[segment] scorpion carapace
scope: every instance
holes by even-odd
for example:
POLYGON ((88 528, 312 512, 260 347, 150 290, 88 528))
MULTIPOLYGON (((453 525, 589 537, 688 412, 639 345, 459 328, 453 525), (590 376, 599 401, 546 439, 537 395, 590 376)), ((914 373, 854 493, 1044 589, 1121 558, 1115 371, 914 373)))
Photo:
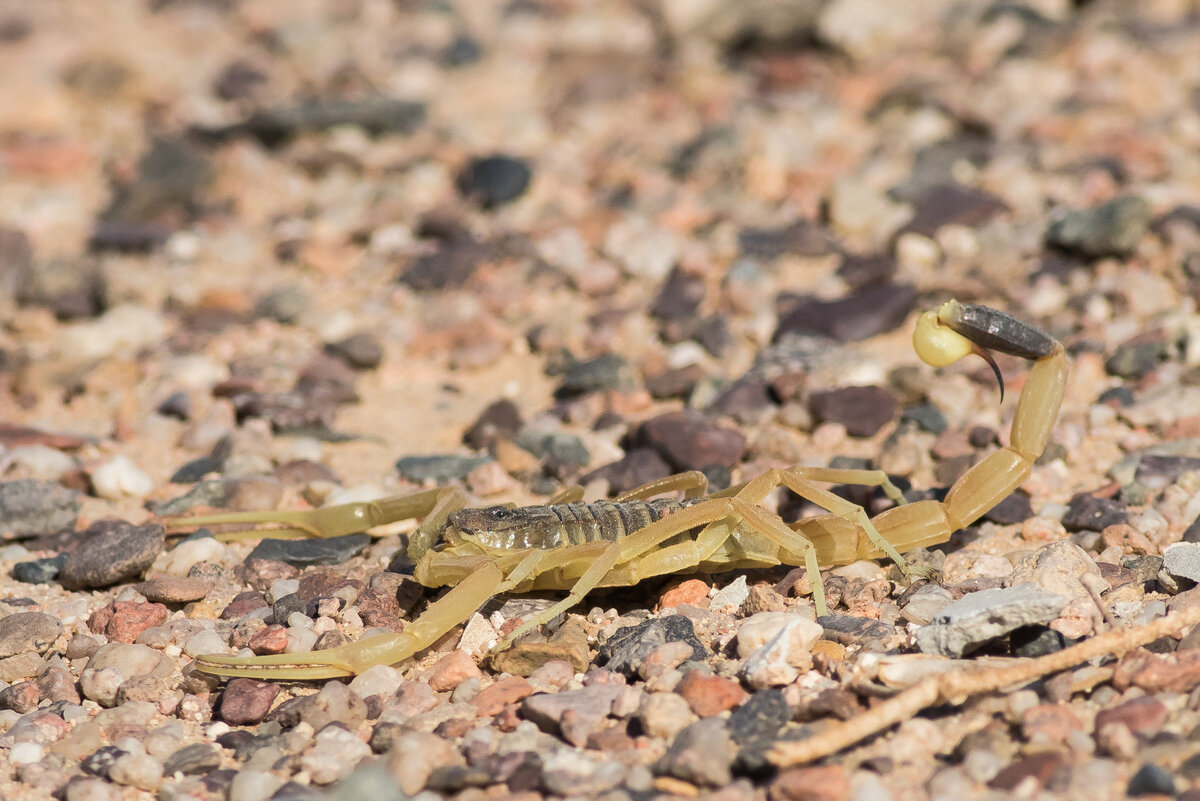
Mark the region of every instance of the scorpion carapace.
POLYGON ((827 613, 819 567, 887 556, 909 573, 900 552, 945 542, 954 531, 972 523, 1020 485, 1047 444, 1063 395, 1069 366, 1062 345, 1043 332, 1011 316, 986 307, 950 301, 920 317, 914 335, 914 350, 929 365, 945 366, 973 353, 986 357, 987 348, 1035 360, 1017 405, 1007 445, 989 454, 956 481, 944 501, 924 500, 908 504, 883 471, 802 467, 772 469, 744 483, 708 495, 705 476, 693 471, 646 484, 609 502, 582 504, 576 491, 544 507, 471 509, 463 491, 452 486, 374 502, 348 504, 307 511, 230 513, 168 521, 168 525, 272 524, 276 527, 220 534, 219 538, 329 536, 356 532, 405 518, 425 518, 410 538, 409 555, 416 561, 415 578, 427 586, 452 588, 400 633, 387 633, 319 652, 257 656, 204 655, 197 659, 199 670, 216 675, 284 679, 320 679, 358 674, 374 665, 395 664, 428 647, 496 594, 542 589, 567 590, 567 597, 521 624, 495 647, 499 649, 573 606, 595 587, 629 585, 652 576, 793 564, 807 568, 818 614, 827 613), (781 486, 830 512, 789 525, 760 504, 781 486), (878 486, 898 504, 871 519, 864 509, 819 486, 832 483, 878 486), (656 495, 682 491, 683 501, 652 500, 656 495))

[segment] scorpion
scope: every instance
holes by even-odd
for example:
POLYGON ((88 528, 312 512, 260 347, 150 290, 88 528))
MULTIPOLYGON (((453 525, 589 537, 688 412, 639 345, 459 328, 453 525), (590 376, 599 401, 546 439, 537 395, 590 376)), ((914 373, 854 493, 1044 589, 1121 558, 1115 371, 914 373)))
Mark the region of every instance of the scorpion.
POLYGON ((707 495, 706 476, 696 471, 661 478, 606 501, 582 503, 582 488, 571 488, 540 506, 471 508, 463 490, 449 486, 386 499, 297 511, 237 512, 167 520, 169 527, 248 524, 256 527, 216 535, 225 541, 251 537, 330 537, 364 531, 399 520, 425 518, 410 538, 408 554, 416 563, 414 578, 424 586, 451 588, 399 633, 386 633, 322 651, 255 656, 201 655, 195 661, 200 672, 225 677, 316 680, 357 675, 373 666, 396 664, 427 648, 497 594, 566 589, 567 597, 522 622, 493 648, 497 652, 580 602, 595 588, 633 585, 650 577, 687 572, 709 573, 786 565, 805 566, 818 616, 828 614, 819 568, 887 556, 910 578, 921 571, 905 562, 900 552, 946 542, 954 531, 970 525, 1025 481, 1048 441, 1065 389, 1068 365, 1064 347, 1051 336, 1008 314, 980 305, 949 301, 919 317, 912 340, 918 357, 933 367, 945 367, 971 354, 982 356, 995 372, 1003 399, 1003 380, 990 349, 1034 361, 1015 410, 1008 445, 993 451, 962 475, 943 499, 908 502, 883 471, 800 466, 770 470, 746 482, 707 495), (789 524, 760 504, 781 486, 828 512, 789 524), (853 484, 878 487, 897 504, 871 518, 864 509, 819 484, 853 484), (683 492, 680 500, 658 496, 683 492))

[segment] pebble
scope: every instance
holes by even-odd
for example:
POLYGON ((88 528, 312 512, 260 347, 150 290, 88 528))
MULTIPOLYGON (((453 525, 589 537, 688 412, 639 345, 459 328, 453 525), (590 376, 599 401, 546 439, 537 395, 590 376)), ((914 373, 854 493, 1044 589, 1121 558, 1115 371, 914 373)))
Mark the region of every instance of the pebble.
POLYGON ((432 689, 439 692, 452 690, 462 682, 470 678, 480 678, 482 674, 474 660, 469 653, 463 650, 455 650, 443 657, 439 661, 430 674, 428 680, 432 689))
POLYGON ((1070 599, 1090 597, 1080 577, 1090 575, 1100 582, 1102 590, 1108 590, 1107 582, 1101 577, 1099 569, 1090 555, 1070 540, 1059 540, 1048 544, 1022 557, 1015 565, 1008 579, 1010 587, 1031 582, 1041 587, 1046 593, 1065 596, 1070 599))
POLYGON ((744 680, 754 688, 789 684, 812 665, 811 648, 824 632, 820 624, 799 615, 783 612, 761 612, 744 621, 738 632, 738 654, 746 659, 740 672, 744 680))
POLYGON ((1050 224, 1046 232, 1046 240, 1050 245, 1091 258, 1102 258, 1108 256, 1125 257, 1136 248, 1146 230, 1150 220, 1150 207, 1146 201, 1136 196, 1126 196, 1089 209, 1068 212, 1050 224))
POLYGON ((356 370, 369 370, 377 368, 383 360, 383 347, 379 339, 371 333, 363 332, 326 344, 325 351, 329 354, 342 360, 356 370))
POLYGON ((64 553, 57 556, 17 563, 13 568, 12 575, 16 580, 29 584, 38 584, 50 582, 57 578, 67 559, 68 554, 64 553))
POLYGON ((701 670, 692 670, 685 674, 673 690, 686 700, 694 713, 700 717, 711 717, 736 708, 747 698, 747 694, 736 681, 719 676, 705 675, 701 670))
POLYGON ((958 601, 942 609, 929 624, 918 629, 916 636, 917 645, 922 652, 958 658, 989 641, 1023 626, 1049 623, 1057 617, 1069 600, 1066 596, 1051 594, 1034 584, 1022 583, 1010 587, 985 590, 967 594, 958 601))
POLYGON ((141 603, 130 601, 115 601, 95 611, 88 621, 88 627, 93 633, 105 635, 110 642, 132 643, 142 632, 151 627, 161 625, 167 621, 168 609, 162 604, 149 602, 141 603))
POLYGON ((652 448, 676 471, 701 470, 714 466, 732 467, 738 463, 746 447, 746 437, 738 431, 718 426, 702 413, 692 410, 664 413, 647 421, 638 428, 637 439, 640 445, 652 448))
POLYGON ((449 454, 404 457, 396 462, 396 467, 401 477, 417 483, 433 480, 439 483, 456 480, 462 481, 474 470, 490 460, 490 457, 464 456, 449 454))
POLYGON ((898 407, 897 398, 886 389, 873 386, 858 386, 813 393, 808 400, 814 417, 821 422, 839 423, 845 426, 848 434, 855 437, 871 437, 895 417, 898 407))
POLYGON ((611 494, 618 494, 626 492, 654 480, 668 476, 672 473, 672 468, 654 449, 647 447, 634 447, 629 450, 624 457, 580 476, 579 480, 581 484, 586 485, 597 480, 607 481, 611 494))
POLYGON ((367 744, 352 732, 338 726, 327 726, 316 734, 314 743, 310 751, 302 756, 299 763, 300 767, 308 772, 313 783, 320 785, 330 784, 345 775, 361 761, 371 755, 371 751, 367 744))
POLYGON ((389 697, 397 691, 403 682, 400 672, 396 669, 388 665, 375 665, 362 672, 349 682, 348 687, 361 698, 366 698, 377 695, 389 697))
POLYGON ((732 780, 731 766, 735 752, 725 720, 717 718, 707 718, 691 724, 680 731, 674 738, 666 753, 655 765, 655 771, 698 785, 718 787, 726 785, 732 780))
POLYGON ((273 539, 264 539, 254 549, 247 558, 281 562, 299 568, 314 566, 342 564, 365 550, 373 541, 371 535, 364 533, 317 539, 297 539, 293 540, 273 539))
POLYGON ((19 612, 0 616, 0 659, 28 652, 42 654, 55 642, 64 629, 56 617, 42 612, 19 612))
POLYGON ((531 695, 534 691, 534 684, 519 676, 511 676, 495 682, 481 691, 471 699, 471 703, 481 716, 490 716, 498 714, 506 707, 531 695))
POLYGON ((268 801, 284 783, 284 779, 266 771, 250 769, 242 769, 235 774, 229 788, 229 801, 268 801))
POLYGON ((1177 792, 1176 780, 1172 774, 1162 767, 1153 763, 1147 763, 1142 766, 1130 779, 1125 792, 1132 797, 1148 795, 1153 796, 1175 796, 1177 792))
POLYGON ((204 562, 220 563, 227 550, 226 546, 210 536, 198 536, 185 539, 164 555, 164 560, 157 564, 157 568, 167 575, 175 577, 185 577, 194 565, 204 562))
POLYGON ((219 703, 219 714, 224 721, 232 725, 253 725, 262 721, 270 710, 281 689, 279 684, 272 682, 258 681, 247 678, 235 678, 228 681, 219 703))
POLYGON ((621 685, 592 685, 580 689, 554 693, 541 693, 527 696, 521 704, 521 713, 524 718, 533 722, 542 730, 552 734, 561 733, 568 743, 581 747, 586 744, 590 735, 597 731, 602 721, 608 717, 617 698, 626 689, 621 685))
POLYGON ((225 642, 217 632, 211 629, 206 629, 192 635, 186 639, 183 645, 183 652, 189 656, 196 657, 207 654, 223 654, 229 652, 225 642))
POLYGON ((31 478, 10 481, 0 482, 0 530, 18 538, 50 534, 60 529, 74 527, 82 502, 81 494, 58 483, 31 478))
POLYGON ((697 716, 693 713, 687 701, 682 696, 672 693, 651 693, 643 696, 637 714, 645 730, 650 736, 667 740, 673 739, 675 735, 696 720, 697 716))
POLYGON ((1168 720, 1170 713, 1167 707, 1161 702, 1149 696, 1140 696, 1096 712, 1094 728, 1097 732, 1110 725, 1123 725, 1132 733, 1149 737, 1160 731, 1168 720))
POLYGON ((116 759, 108 772, 108 778, 114 783, 149 791, 156 789, 163 777, 163 767, 161 763, 149 755, 128 753, 121 756, 116 759))
POLYGON ((509 399, 500 399, 487 406, 463 434, 463 441, 468 447, 479 450, 490 449, 497 439, 512 439, 522 427, 523 421, 517 405, 509 399))
POLYGON ((928 623, 940 612, 955 601, 955 597, 951 592, 938 584, 930 583, 924 585, 907 597, 907 602, 901 607, 901 614, 906 620, 919 625, 924 625, 928 623))
POLYGON ((94 491, 101 498, 116 500, 129 497, 142 498, 148 495, 155 487, 155 483, 148 473, 126 456, 118 455, 94 469, 90 477, 94 491))
POLYGON ((658 647, 669 641, 682 641, 692 646, 694 658, 699 661, 707 660, 709 652, 696 637, 692 621, 682 615, 672 615, 662 618, 653 618, 635 626, 619 629, 601 646, 596 662, 611 670, 631 677, 635 675, 640 664, 658 647))
POLYGON ((589 359, 570 362, 563 371, 561 380, 555 391, 555 397, 561 400, 579 397, 596 391, 628 389, 633 386, 632 368, 625 358, 617 354, 609 353, 589 359))
POLYGON ((1111 499, 1099 498, 1087 493, 1081 493, 1072 497, 1068 505, 1066 514, 1062 518, 1063 527, 1069 532, 1086 530, 1101 531, 1110 526, 1127 522, 1128 512, 1125 504, 1111 499))
POLYGON ((1188 579, 1194 582, 1200 582, 1200 543, 1186 542, 1179 542, 1166 547, 1163 552, 1162 568, 1173 577, 1188 579))
POLYGON ((206 773, 219 767, 221 763, 221 757, 219 749, 214 745, 207 743, 194 743, 176 750, 163 761, 163 775, 170 776, 179 773, 186 775, 196 775, 206 773))
POLYGON ((507 155, 498 154, 472 159, 458 176, 457 184, 459 191, 464 197, 476 201, 485 209, 491 209, 519 198, 526 191, 531 179, 531 168, 525 160, 507 155))
POLYGON ((135 526, 125 521, 108 519, 97 521, 76 536, 77 546, 68 555, 59 575, 64 586, 81 589, 102 588, 139 576, 151 565, 164 546, 165 534, 163 527, 157 524, 135 526))
POLYGON ((912 285, 904 283, 889 283, 869 286, 836 301, 806 300, 796 305, 781 316, 773 338, 777 342, 789 333, 819 334, 840 342, 856 342, 898 328, 916 307, 917 291, 912 285))
POLYGON ((212 582, 204 578, 180 576, 163 576, 150 579, 134 586, 136 590, 150 602, 177 604, 200 600, 206 597, 212 587, 212 582))
POLYGON ((708 599, 709 586, 705 581, 698 579, 688 579, 665 590, 659 597, 657 608, 674 608, 682 604, 695 606, 708 599))

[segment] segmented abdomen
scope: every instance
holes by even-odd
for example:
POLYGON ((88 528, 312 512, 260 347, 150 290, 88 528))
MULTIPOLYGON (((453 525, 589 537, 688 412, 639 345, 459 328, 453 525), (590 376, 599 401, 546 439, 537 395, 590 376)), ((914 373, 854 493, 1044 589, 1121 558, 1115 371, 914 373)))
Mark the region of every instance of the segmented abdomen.
MULTIPOLYGON (((680 502, 668 499, 656 499, 651 501, 642 501, 575 503, 539 507, 542 511, 536 520, 532 518, 523 538, 525 547, 549 549, 565 545, 573 545, 600 540, 613 541, 644 528, 678 510, 683 506, 680 502)), ((521 513, 523 509, 515 509, 514 513, 521 513)))

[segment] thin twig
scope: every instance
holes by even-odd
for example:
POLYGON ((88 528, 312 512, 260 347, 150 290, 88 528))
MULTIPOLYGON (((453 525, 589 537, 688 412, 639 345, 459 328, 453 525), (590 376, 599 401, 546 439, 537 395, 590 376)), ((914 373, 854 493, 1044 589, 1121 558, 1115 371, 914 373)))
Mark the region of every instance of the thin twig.
POLYGON ((844 723, 834 724, 805 740, 777 744, 769 753, 769 759, 780 768, 805 763, 840 751, 917 714, 924 709, 942 703, 961 703, 970 697, 1012 686, 1021 686, 1046 675, 1064 670, 1104 655, 1119 656, 1163 636, 1174 635, 1200 624, 1200 605, 1170 614, 1137 628, 1113 630, 1058 652, 1020 663, 997 668, 976 668, 925 678, 895 697, 844 723))

